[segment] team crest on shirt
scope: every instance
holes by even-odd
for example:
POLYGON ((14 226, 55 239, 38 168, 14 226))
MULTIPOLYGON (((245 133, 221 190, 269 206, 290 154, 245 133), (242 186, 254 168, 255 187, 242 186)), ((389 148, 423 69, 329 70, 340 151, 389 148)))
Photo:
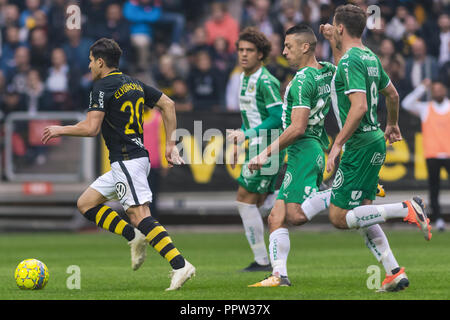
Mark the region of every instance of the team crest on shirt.
POLYGON ((256 86, 254 82, 250 82, 248 86, 247 92, 249 93, 253 93, 255 91, 256 87, 256 86))
POLYGON ((121 182, 117 182, 115 185, 115 187, 116 193, 120 201, 125 196, 127 189, 126 185, 125 184, 121 182))

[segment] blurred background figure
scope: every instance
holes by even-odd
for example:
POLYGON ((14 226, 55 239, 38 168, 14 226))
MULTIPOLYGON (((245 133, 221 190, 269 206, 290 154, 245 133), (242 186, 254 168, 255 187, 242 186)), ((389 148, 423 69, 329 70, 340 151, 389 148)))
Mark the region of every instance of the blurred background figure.
MULTIPOLYGON (((438 75, 438 66, 436 58, 427 54, 427 51, 425 41, 421 38, 416 38, 411 46, 412 52, 412 57, 407 59, 406 64, 406 77, 411 80, 412 87, 416 88, 425 79, 430 79, 435 80, 438 75)), ((431 100, 430 94, 427 94, 427 99, 431 100)))
POLYGON ((438 61, 439 65, 443 65, 450 60, 450 50, 449 46, 450 42, 450 19, 448 14, 444 13, 439 16, 438 24, 439 26, 439 56, 438 61))
POLYGON ((283 24, 280 23, 276 18, 271 16, 271 2, 268 0, 254 0, 252 6, 248 9, 249 13, 249 18, 242 27, 252 26, 264 33, 268 37, 275 33, 284 34, 283 30, 283 26, 295 24, 295 23, 300 21, 300 19, 295 20, 294 10, 292 10, 293 3, 289 3, 285 2, 283 6, 281 17, 283 24))
POLYGON ((0 68, 6 73, 10 72, 10 70, 14 68, 15 64, 14 58, 16 49, 20 46, 24 46, 26 44, 20 40, 19 35, 19 27, 12 25, 14 26, 8 26, 5 30, 5 37, 2 44, 1 53, 2 53, 0 62, 1 62, 0 68))
POLYGON ((51 52, 48 40, 47 34, 44 28, 40 28, 36 27, 30 31, 30 62, 31 66, 39 71, 42 77, 46 77, 47 70, 50 66, 51 62, 51 52))
POLYGON ((51 66, 48 71, 48 75, 45 82, 46 88, 52 96, 53 108, 54 110, 67 111, 71 111, 78 103, 82 103, 76 98, 71 95, 72 90, 76 89, 72 87, 77 85, 77 83, 71 80, 71 75, 69 66, 67 63, 65 52, 62 48, 56 48, 52 50, 51 59, 51 66))
POLYGON ((27 81, 26 85, 25 98, 27 111, 31 114, 35 114, 40 111, 47 111, 52 109, 52 102, 50 94, 46 88, 44 83, 41 78, 40 72, 36 69, 30 69, 27 74, 27 81))
POLYGON ((239 25, 238 21, 230 15, 227 11, 227 7, 225 2, 213 2, 211 5, 211 14, 209 19, 205 23, 205 28, 207 36, 207 44, 212 46, 214 42, 219 36, 227 40, 228 46, 228 51, 233 52, 236 50, 235 43, 238 38, 239 30, 239 25))
POLYGON ((430 79, 424 79, 410 94, 406 96, 402 103, 402 107, 420 118, 422 124, 423 146, 426 162, 428 174, 429 192, 429 199, 432 211, 431 219, 435 224, 437 229, 441 231, 445 230, 445 223, 442 217, 439 201, 440 181, 441 168, 445 168, 450 178, 450 102, 447 96, 447 89, 445 84, 439 81, 430 82, 430 79), (431 86, 431 100, 421 102, 420 99, 431 86))
POLYGON ((49 8, 47 20, 48 20, 48 30, 49 40, 52 46, 52 47, 59 46, 63 43, 65 39, 65 35, 63 31, 66 26, 66 8, 71 3, 67 0, 53 0, 49 8))
POLYGON ((97 39, 103 37, 112 38, 118 43, 121 48, 123 53, 121 59, 119 67, 125 72, 129 71, 131 57, 130 28, 129 23, 123 16, 122 11, 122 7, 117 3, 110 3, 106 8, 106 19, 104 24, 98 27, 96 36, 93 38, 97 39))
POLYGON ((185 112, 192 111, 193 109, 192 99, 187 85, 185 81, 181 78, 176 78, 173 82, 173 94, 172 98, 175 103, 175 106, 176 112, 185 112))
POLYGON ((191 70, 188 77, 188 84, 192 95, 194 111, 207 111, 212 112, 222 110, 223 89, 221 86, 222 82, 218 71, 212 64, 211 57, 207 51, 198 51, 195 56, 195 64, 191 70))
POLYGON ((7 81, 9 86, 13 86, 15 91, 20 93, 25 94, 27 87, 26 88, 27 78, 27 74, 31 68, 30 59, 30 51, 26 46, 21 46, 16 49, 14 57, 14 67, 8 70, 9 71, 6 75, 7 81))
POLYGON ((391 38, 395 41, 400 41, 402 38, 406 30, 405 23, 406 19, 409 14, 409 13, 406 7, 402 5, 398 5, 400 6, 397 6, 395 15, 386 26, 386 36, 390 37, 391 38))
POLYGON ((161 91, 169 97, 172 98, 173 94, 174 94, 173 85, 174 80, 179 76, 177 75, 174 64, 173 57, 167 54, 165 54, 159 58, 158 63, 154 67, 154 72, 153 70, 154 78, 155 82, 159 89, 161 91))
POLYGON ((154 31, 150 23, 156 22, 161 17, 161 8, 154 5, 152 0, 130 0, 125 3, 123 10, 124 17, 130 22, 130 36, 131 42, 136 54, 136 71, 141 72, 145 70, 148 66, 150 55, 150 46, 152 42, 154 31))

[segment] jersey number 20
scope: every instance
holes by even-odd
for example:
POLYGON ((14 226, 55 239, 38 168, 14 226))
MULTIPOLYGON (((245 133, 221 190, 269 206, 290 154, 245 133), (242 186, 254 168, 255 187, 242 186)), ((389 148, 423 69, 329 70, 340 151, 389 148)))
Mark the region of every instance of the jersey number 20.
POLYGON ((141 117, 140 107, 144 102, 144 98, 140 97, 136 102, 135 106, 134 107, 132 102, 128 100, 122 104, 121 109, 120 109, 123 113, 128 107, 130 110, 130 116, 129 121, 125 126, 125 134, 136 134, 136 131, 132 128, 129 127, 133 125, 135 118, 135 114, 136 116, 136 122, 137 120, 139 134, 143 134, 143 128, 142 130, 143 123, 141 117))

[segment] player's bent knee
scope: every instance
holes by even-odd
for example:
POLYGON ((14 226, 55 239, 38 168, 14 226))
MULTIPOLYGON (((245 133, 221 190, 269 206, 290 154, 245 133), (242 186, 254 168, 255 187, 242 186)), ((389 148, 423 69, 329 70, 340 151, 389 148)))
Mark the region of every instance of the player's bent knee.
POLYGON ((304 224, 308 221, 306 217, 301 215, 294 215, 296 216, 289 215, 287 218, 287 222, 292 225, 299 226, 304 224))
POLYGON ((333 226, 339 229, 348 229, 345 218, 345 214, 343 215, 336 213, 330 211, 329 215, 329 219, 333 226))
POLYGON ((292 225, 299 226, 304 224, 308 222, 308 220, 306 216, 302 210, 300 205, 296 203, 289 203, 287 206, 287 215, 286 219, 288 223, 292 225))
POLYGON ((283 215, 280 214, 273 210, 272 210, 269 216, 268 217, 268 223, 269 229, 273 229, 274 230, 283 226, 284 219, 283 215))
POLYGON ((81 196, 79 199, 78 197, 77 203, 77 207, 80 213, 84 215, 89 209, 88 207, 87 209, 87 205, 81 196))
POLYGON ((126 212, 130 220, 130 222, 133 226, 137 227, 142 220, 147 217, 151 215, 148 204, 144 204, 142 205, 130 206, 126 212))

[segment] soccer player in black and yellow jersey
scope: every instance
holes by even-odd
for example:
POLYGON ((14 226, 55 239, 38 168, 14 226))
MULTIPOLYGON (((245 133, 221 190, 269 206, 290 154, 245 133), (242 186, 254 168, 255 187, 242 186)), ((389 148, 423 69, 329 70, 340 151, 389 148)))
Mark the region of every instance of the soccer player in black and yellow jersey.
POLYGON ((117 69, 122 52, 115 40, 101 38, 90 47, 90 62, 89 67, 94 81, 94 85, 90 95, 90 101, 86 119, 74 125, 66 126, 50 126, 45 128, 42 138, 43 144, 55 137, 64 136, 95 137, 101 131, 110 155, 111 170, 101 176, 87 188, 78 200, 77 206, 82 214, 102 228, 121 235, 127 239, 131 248, 132 268, 136 271, 145 260, 148 243, 163 257, 168 260, 173 269, 171 284, 167 290, 179 289, 184 282, 195 274, 195 269, 181 254, 174 245, 165 228, 151 216, 148 204, 152 201, 152 195, 147 179, 150 169, 148 153, 143 144, 143 115, 144 105, 150 107, 157 106, 161 111, 166 131, 166 157, 170 165, 184 164, 183 160, 179 155, 174 139, 176 126, 176 118, 173 101, 160 91, 124 74, 117 69), (120 201, 130 219, 131 225, 122 219, 119 214, 103 203, 113 199, 120 201))

